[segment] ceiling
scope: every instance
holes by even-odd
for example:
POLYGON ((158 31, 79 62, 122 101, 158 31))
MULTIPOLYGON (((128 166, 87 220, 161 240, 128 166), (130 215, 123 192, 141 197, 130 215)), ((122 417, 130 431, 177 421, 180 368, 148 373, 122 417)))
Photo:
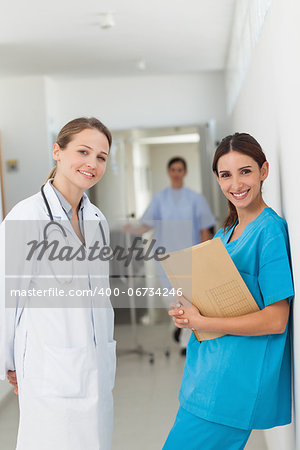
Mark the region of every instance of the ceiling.
POLYGON ((42 0, 17 0, 6 2, 2 0, 0 8, 0 75, 27 75, 32 74, 68 76, 120 76, 176 74, 220 70, 224 69, 230 39, 235 0, 83 0, 52 0, 47 2, 42 0), (115 27, 103 30, 99 27, 100 12, 115 11, 115 27), (140 71, 137 67, 137 61, 142 58, 146 61, 146 70, 140 71))

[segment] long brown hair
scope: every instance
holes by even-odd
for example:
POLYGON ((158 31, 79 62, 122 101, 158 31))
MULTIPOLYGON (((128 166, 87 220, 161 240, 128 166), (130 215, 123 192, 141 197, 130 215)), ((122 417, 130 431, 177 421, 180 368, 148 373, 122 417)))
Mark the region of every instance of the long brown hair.
MULTIPOLYGON (((266 160, 266 157, 260 145, 256 140, 256 139, 249 134, 245 133, 235 133, 234 135, 230 135, 224 138, 216 149, 213 161, 212 168, 213 172, 218 176, 218 161, 220 157, 232 151, 235 151, 249 156, 256 161, 260 168, 266 160)), ((229 209, 228 215, 224 221, 223 225, 224 231, 231 229, 234 225, 238 217, 236 208, 231 201, 227 200, 229 209)))
MULTIPOLYGON (((107 127, 101 122, 97 119, 93 117, 91 118, 82 117, 73 120, 67 123, 60 131, 57 137, 56 143, 58 144, 61 149, 64 149, 71 141, 75 135, 86 129, 95 129, 104 134, 109 142, 109 150, 112 143, 112 138, 111 133, 107 127)), ((50 171, 45 182, 54 177, 56 173, 56 165, 50 171)))

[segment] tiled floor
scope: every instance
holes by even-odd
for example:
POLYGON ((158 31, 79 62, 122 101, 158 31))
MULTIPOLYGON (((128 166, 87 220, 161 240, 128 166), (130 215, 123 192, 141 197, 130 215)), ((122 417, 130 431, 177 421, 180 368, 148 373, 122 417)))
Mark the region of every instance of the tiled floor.
MULTIPOLYGON (((128 349, 132 347, 131 328, 127 325, 120 325, 116 327, 116 335, 119 351, 116 384, 114 393, 115 401, 115 427, 113 443, 113 450, 160 450, 171 427, 178 407, 177 396, 184 364, 184 359, 179 354, 177 345, 171 341, 168 326, 164 324, 159 325, 138 327, 139 343, 143 345, 145 350, 153 352, 155 356, 154 364, 150 364, 148 356, 141 356, 134 354, 122 354, 122 349, 128 349), (170 357, 166 357, 165 352, 168 348, 171 352, 170 357)), ((16 397, 12 394, 2 406, 0 413, 0 450, 14 450, 17 425, 18 410, 16 397)), ((263 433, 255 431, 251 436, 246 448, 248 450, 267 450, 263 433)))

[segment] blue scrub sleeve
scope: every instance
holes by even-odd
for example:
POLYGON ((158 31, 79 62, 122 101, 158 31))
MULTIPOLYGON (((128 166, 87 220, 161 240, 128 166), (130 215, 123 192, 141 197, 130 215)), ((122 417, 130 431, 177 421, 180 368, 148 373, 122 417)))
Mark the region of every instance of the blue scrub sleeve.
POLYGON ((207 202, 205 197, 202 195, 197 195, 196 217, 197 221, 198 229, 200 230, 207 229, 215 225, 216 221, 207 202))
POLYGON ((290 263, 288 240, 287 236, 282 233, 271 238, 264 246, 261 253, 259 268, 258 281, 265 307, 276 302, 287 298, 291 300, 294 294, 292 275, 290 263))
POLYGON ((140 219, 140 223, 153 227, 153 221, 157 220, 161 220, 161 216, 159 210, 159 204, 157 194, 156 193, 153 198, 149 205, 140 219))

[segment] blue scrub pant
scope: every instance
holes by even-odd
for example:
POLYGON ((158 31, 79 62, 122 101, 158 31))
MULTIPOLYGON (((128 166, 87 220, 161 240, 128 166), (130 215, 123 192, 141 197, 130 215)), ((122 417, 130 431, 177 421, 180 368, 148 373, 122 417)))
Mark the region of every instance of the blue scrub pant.
POLYGON ((164 445, 163 450, 242 450, 245 446, 252 430, 244 430, 223 425, 204 420, 186 411, 184 408, 180 407, 179 409, 173 426, 164 445))

